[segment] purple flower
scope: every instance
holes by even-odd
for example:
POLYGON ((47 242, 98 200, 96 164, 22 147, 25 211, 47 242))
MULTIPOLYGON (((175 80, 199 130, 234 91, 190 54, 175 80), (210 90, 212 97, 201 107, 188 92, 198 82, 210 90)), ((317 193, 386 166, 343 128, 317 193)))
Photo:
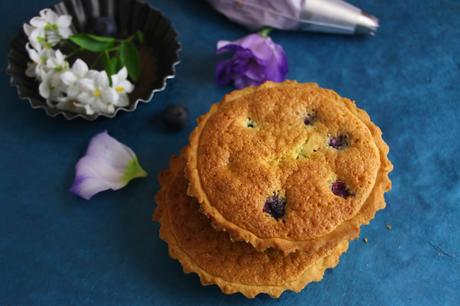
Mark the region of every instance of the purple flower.
POLYGON ((108 189, 117 190, 125 186, 134 178, 147 176, 147 173, 142 169, 134 152, 128 147, 112 137, 105 131, 93 137, 90 142, 85 155, 78 162, 76 166, 76 174, 74 182, 70 190, 73 193, 87 200, 97 193, 108 189))
POLYGON ((279 45, 274 43, 271 38, 258 33, 254 33, 232 42, 226 41, 219 41, 217 45, 217 53, 220 54, 228 52, 233 52, 231 58, 222 61, 217 64, 216 71, 216 77, 218 84, 225 85, 234 84, 236 88, 243 88, 250 85, 258 85, 269 80, 279 82, 284 80, 288 71, 288 62, 283 48, 279 45))

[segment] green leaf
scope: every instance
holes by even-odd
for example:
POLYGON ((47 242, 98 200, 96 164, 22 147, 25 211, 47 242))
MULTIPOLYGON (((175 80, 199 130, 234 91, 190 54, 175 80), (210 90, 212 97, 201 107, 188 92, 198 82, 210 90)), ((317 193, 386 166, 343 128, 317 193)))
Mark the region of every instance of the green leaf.
POLYGON ((136 38, 140 44, 143 44, 145 42, 145 38, 143 32, 142 32, 138 30, 135 34, 136 38))
POLYGON ((114 42, 117 40, 114 37, 102 36, 91 34, 86 34, 86 35, 94 40, 101 42, 114 42))
POLYGON ((83 49, 86 50, 93 52, 103 52, 113 47, 115 41, 109 42, 110 41, 104 42, 96 40, 89 35, 87 34, 77 34, 70 36, 68 39, 83 49))
POLYGON ((135 82, 138 80, 140 73, 140 63, 139 54, 137 49, 134 43, 130 41, 125 41, 121 43, 120 50, 120 59, 123 66, 127 67, 129 77, 135 82))
POLYGON ((105 52, 102 58, 104 68, 109 78, 109 79, 111 83, 111 78, 109 77, 117 72, 116 67, 117 63, 115 58, 115 60, 111 58, 107 52, 105 52))

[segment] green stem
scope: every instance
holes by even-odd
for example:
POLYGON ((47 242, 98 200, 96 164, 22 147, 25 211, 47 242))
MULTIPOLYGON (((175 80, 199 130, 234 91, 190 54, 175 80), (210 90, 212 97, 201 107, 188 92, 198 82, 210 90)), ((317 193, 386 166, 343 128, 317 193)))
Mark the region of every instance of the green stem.
POLYGON ((95 60, 91 63, 90 68, 94 68, 95 64, 97 64, 100 59, 100 58, 106 53, 102 52, 100 53, 99 53, 95 60))
POLYGON ((110 52, 108 53, 119 50, 120 46, 119 44, 118 46, 114 47, 111 48, 106 50, 106 52, 110 52))
POLYGON ((130 42, 131 41, 136 37, 133 35, 129 37, 122 42, 130 42))
POLYGON ((67 57, 70 58, 77 54, 83 50, 82 48, 77 48, 79 49, 73 50, 69 55, 68 53, 67 57))
POLYGON ((133 40, 136 36, 136 34, 132 34, 132 35, 124 39, 119 39, 115 40, 117 41, 117 43, 127 42, 133 40))
POLYGON ((103 55, 106 59, 106 61, 108 62, 106 63, 104 63, 105 68, 104 66, 104 70, 105 69, 109 79, 109 85, 112 86, 112 81, 111 76, 112 72, 113 72, 111 67, 108 67, 107 66, 107 64, 108 63, 108 66, 109 66, 113 65, 111 63, 110 54, 108 50, 106 50, 103 55))
POLYGON ((272 29, 274 28, 266 27, 262 29, 259 33, 260 35, 264 37, 268 37, 269 33, 274 30, 272 29))

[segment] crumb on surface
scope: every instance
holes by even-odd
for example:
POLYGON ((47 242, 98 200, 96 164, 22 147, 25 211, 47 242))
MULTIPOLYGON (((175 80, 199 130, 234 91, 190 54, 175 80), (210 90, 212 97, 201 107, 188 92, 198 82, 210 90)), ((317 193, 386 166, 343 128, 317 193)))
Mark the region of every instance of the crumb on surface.
POLYGON ((363 242, 367 244, 368 243, 368 239, 369 238, 365 237, 363 238, 363 242))
POLYGON ((389 230, 392 230, 392 224, 386 224, 386 228, 389 230))

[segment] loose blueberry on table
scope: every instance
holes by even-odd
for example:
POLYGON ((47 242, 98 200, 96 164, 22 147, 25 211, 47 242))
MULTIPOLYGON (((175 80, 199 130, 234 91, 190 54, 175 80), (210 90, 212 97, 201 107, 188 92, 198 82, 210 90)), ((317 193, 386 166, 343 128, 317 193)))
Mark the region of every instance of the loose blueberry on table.
POLYGON ((188 121, 188 109, 184 106, 171 104, 166 107, 163 112, 163 120, 167 128, 172 131, 178 131, 185 127, 188 121))

